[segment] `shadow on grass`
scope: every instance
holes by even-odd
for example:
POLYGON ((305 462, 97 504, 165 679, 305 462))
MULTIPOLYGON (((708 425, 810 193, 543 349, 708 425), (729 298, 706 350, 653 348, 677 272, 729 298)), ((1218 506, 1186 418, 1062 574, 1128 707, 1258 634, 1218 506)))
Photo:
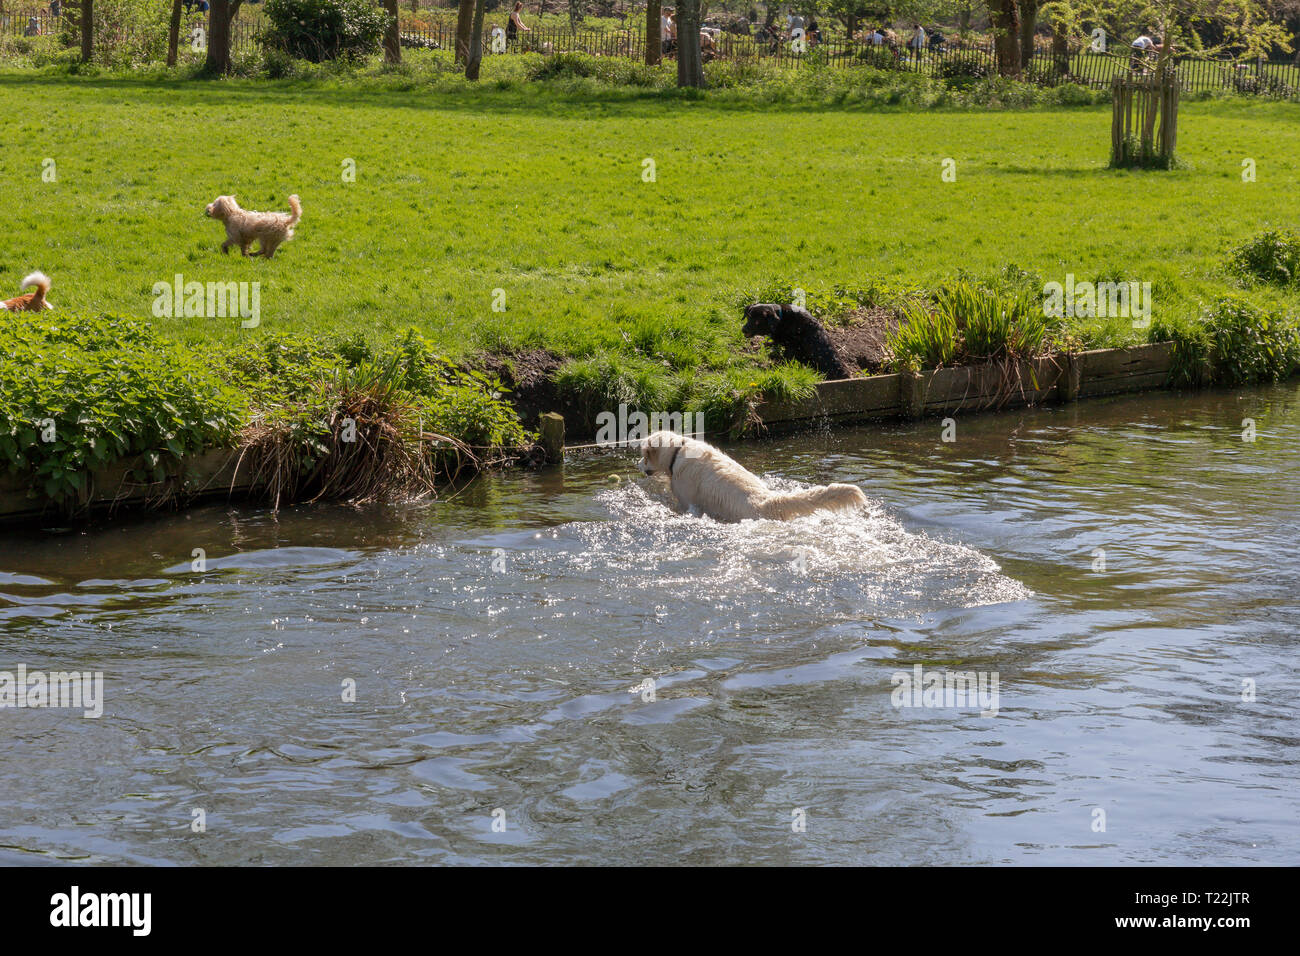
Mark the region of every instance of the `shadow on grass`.
MULTIPOLYGON (((101 90, 165 94, 172 106, 243 106, 253 99, 303 101, 337 107, 439 110, 546 115, 575 120, 603 120, 615 115, 631 118, 664 118, 666 108, 727 114, 760 113, 861 113, 914 114, 920 112, 966 113, 1005 112, 985 107, 965 105, 930 106, 900 101, 894 89, 863 86, 861 93, 875 100, 851 101, 779 94, 757 95, 751 90, 722 88, 704 91, 624 86, 582 86, 576 89, 521 79, 485 80, 473 85, 450 74, 436 77, 375 76, 295 79, 235 78, 212 79, 201 76, 133 76, 117 74, 82 76, 64 72, 39 72, 11 69, 0 72, 0 89, 101 90)), ((1046 105, 1023 108, 1017 112, 1074 112, 1101 107, 1046 105)))

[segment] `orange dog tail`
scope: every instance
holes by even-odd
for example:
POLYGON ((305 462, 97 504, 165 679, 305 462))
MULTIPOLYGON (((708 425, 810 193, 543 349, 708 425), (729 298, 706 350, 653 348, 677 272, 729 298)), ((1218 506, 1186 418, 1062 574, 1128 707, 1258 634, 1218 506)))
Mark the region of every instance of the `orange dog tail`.
POLYGON ((296 225, 300 220, 302 213, 302 209, 299 197, 295 194, 288 197, 288 203, 292 211, 288 224, 291 227, 296 225))
POLYGON ((49 277, 42 272, 36 271, 25 277, 22 281, 20 291, 24 290, 30 286, 35 286, 37 290, 33 295, 28 309, 36 310, 49 305, 44 301, 52 284, 49 277))

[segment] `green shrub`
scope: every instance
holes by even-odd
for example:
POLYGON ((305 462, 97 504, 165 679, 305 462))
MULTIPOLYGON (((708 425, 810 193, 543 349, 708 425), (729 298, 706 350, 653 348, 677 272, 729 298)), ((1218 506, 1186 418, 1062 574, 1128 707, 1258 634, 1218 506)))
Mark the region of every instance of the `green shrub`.
POLYGON ((1284 285, 1300 285, 1300 235, 1290 231, 1273 229, 1263 232, 1229 251, 1228 268, 1240 277, 1284 285))
POLYGON ((125 459, 132 463, 134 481, 161 481, 177 472, 182 459, 205 448, 232 444, 245 409, 242 398, 214 375, 206 358, 164 341, 146 323, 115 317, 77 318, 55 324, 45 316, 0 310, 0 338, 9 343, 6 356, 0 357, 0 469, 28 480, 32 490, 55 501, 75 500, 88 490, 88 474, 125 459))
POLYGON ((1280 381, 1300 369, 1300 326, 1295 319, 1262 309, 1238 296, 1225 296, 1206 307, 1195 318, 1167 317, 1154 320, 1148 334, 1151 342, 1172 341, 1174 345, 1174 365, 1171 371, 1171 383, 1177 385, 1223 384, 1232 386, 1280 381))
POLYGON ((314 63, 342 58, 353 59, 378 53, 389 16, 370 0, 267 0, 264 13, 267 23, 261 35, 262 43, 291 57, 304 59, 314 63))

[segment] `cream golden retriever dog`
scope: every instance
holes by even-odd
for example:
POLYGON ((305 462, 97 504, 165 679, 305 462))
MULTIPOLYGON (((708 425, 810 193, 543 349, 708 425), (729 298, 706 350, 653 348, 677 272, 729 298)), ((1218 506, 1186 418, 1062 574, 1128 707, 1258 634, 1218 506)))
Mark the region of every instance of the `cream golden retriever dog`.
POLYGON ((666 431, 658 431, 643 442, 638 466, 645 475, 667 474, 674 494, 683 507, 696 514, 704 514, 719 521, 732 522, 748 519, 787 520, 822 510, 837 510, 857 507, 868 503, 865 494, 854 485, 834 484, 786 493, 776 492, 768 488, 761 479, 716 448, 704 442, 666 431))

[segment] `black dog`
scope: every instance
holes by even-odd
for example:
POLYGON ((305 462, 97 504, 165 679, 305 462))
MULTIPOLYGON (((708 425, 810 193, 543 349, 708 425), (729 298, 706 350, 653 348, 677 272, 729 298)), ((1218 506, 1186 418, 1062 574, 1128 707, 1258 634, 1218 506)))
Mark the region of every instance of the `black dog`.
POLYGON ((786 356, 815 368, 828 379, 852 378, 855 370, 839 356, 829 336, 819 322, 807 310, 784 304, 755 304, 746 308, 744 325, 742 331, 745 336, 766 335, 779 345, 786 356))

